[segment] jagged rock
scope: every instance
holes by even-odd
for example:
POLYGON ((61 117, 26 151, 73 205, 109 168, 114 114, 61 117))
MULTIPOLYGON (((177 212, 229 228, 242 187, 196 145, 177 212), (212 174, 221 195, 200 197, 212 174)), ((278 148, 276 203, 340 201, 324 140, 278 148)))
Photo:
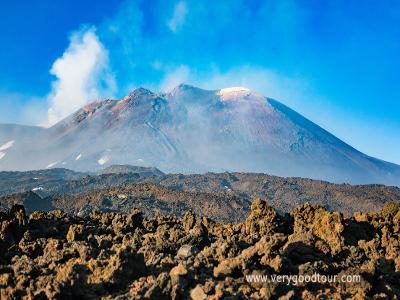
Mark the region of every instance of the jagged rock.
POLYGON ((272 207, 268 206, 266 202, 258 198, 252 204, 251 208, 251 212, 249 216, 246 220, 244 224, 244 234, 253 237, 257 239, 258 238, 274 231, 278 226, 278 215, 276 211, 272 207))
POLYGON ((215 278, 222 277, 230 276, 234 275, 234 272, 239 270, 240 266, 243 262, 238 258, 230 258, 225 260, 224 260, 218 264, 219 265, 214 268, 213 274, 215 278))
POLYGON ((146 267, 144 261, 143 255, 135 253, 133 250, 128 247, 122 247, 117 249, 116 253, 109 257, 108 261, 90 260, 88 264, 88 268, 92 273, 88 280, 92 283, 102 283, 114 285, 122 284, 128 280, 132 280, 138 278, 146 273, 146 267))
POLYGON ((147 291, 144 296, 145 298, 152 299, 169 299, 168 295, 171 289, 171 282, 167 273, 165 272, 164 272, 159 275, 154 283, 147 291))
POLYGON ((183 215, 182 222, 184 230, 188 232, 192 229, 196 222, 196 217, 191 210, 187 212, 183 215))
POLYGON ((176 256, 181 259, 185 259, 189 257, 194 255, 199 252, 198 248, 195 246, 187 245, 183 245, 178 251, 176 256))
POLYGON ((201 286, 202 285, 197 285, 195 288, 190 291, 190 296, 192 300, 204 300, 208 297, 207 296, 203 290, 201 286))
POLYGON ((343 215, 339 212, 330 212, 321 206, 317 205, 305 204, 298 207, 291 213, 294 219, 294 235, 302 235, 309 231, 314 235, 327 243, 331 250, 333 255, 337 254, 343 249, 344 241, 342 234, 344 230, 344 222, 343 215))
POLYGON ((11 299, 177 299, 267 299, 313 299, 317 298, 332 299, 350 298, 357 299, 395 299, 400 293, 398 286, 400 266, 399 224, 400 214, 397 205, 388 205, 378 213, 358 213, 346 218, 340 213, 326 211, 322 206, 305 204, 296 208, 290 216, 281 216, 274 211, 262 200, 256 200, 252 206, 252 211, 245 222, 236 224, 221 224, 188 212, 181 218, 174 216, 161 216, 145 219, 138 210, 127 214, 92 212, 83 218, 68 215, 60 211, 35 212, 26 217, 23 207, 17 206, 8 212, 0 213, 0 299, 11 299), (353 283, 305 283, 290 286, 285 282, 267 283, 246 281, 247 276, 260 276, 278 274, 290 274, 300 276, 316 274, 360 275, 362 281, 353 283))
POLYGON ((70 242, 84 239, 86 236, 85 227, 82 225, 78 224, 74 224, 70 226, 66 237, 67 241, 69 241, 70 242))
POLYGON ((187 275, 188 271, 187 270, 182 264, 178 264, 178 265, 171 269, 170 274, 171 278, 182 276, 183 276, 187 275))

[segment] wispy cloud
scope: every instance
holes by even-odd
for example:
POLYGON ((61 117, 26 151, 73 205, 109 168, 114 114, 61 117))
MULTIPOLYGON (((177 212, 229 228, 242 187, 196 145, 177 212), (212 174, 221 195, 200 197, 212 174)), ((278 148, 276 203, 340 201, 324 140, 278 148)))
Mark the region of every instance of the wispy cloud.
POLYGON ((278 99, 290 105, 297 106, 301 103, 314 101, 311 97, 314 93, 309 86, 308 82, 300 78, 284 76, 265 68, 248 65, 237 66, 224 71, 219 70, 216 66, 204 72, 199 72, 186 65, 181 65, 174 68, 170 67, 164 69, 165 75, 159 86, 159 90, 167 91, 181 83, 185 83, 207 89, 217 89, 236 86, 244 86, 260 93, 268 97, 278 99))
POLYGON ((185 83, 190 81, 190 70, 187 66, 183 65, 175 68, 167 73, 164 78, 160 84, 158 88, 162 91, 166 92, 169 91, 181 83, 185 83))
POLYGON ((179 1, 175 6, 174 11, 172 17, 168 20, 167 24, 169 28, 172 32, 177 32, 178 29, 184 24, 186 16, 188 12, 188 10, 187 5, 185 1, 179 1))
POLYGON ((52 90, 48 96, 48 102, 49 106, 48 113, 48 125, 54 124, 89 102, 94 100, 100 97, 111 96, 115 90, 115 81, 112 73, 109 68, 108 61, 108 53, 96 34, 94 26, 90 28, 73 33, 70 39, 70 44, 61 57, 55 61, 50 71, 56 78, 52 85, 52 90))
POLYGON ((24 125, 45 125, 47 122, 47 106, 42 98, 24 94, 17 93, 3 92, 0 91, 0 101, 1 105, 0 110, 0 123, 14 123, 24 125))

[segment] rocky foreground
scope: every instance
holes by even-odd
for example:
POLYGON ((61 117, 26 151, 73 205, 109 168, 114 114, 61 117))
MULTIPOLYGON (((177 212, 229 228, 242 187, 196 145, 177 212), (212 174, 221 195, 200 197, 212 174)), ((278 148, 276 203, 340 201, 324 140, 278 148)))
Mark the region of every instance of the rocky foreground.
POLYGON ((68 215, 62 211, 34 212, 27 216, 23 206, 15 205, 9 212, 0 214, 0 299, 217 299, 322 299, 398 299, 400 292, 400 204, 389 203, 378 213, 356 213, 351 217, 345 217, 339 212, 330 212, 317 205, 306 204, 296 207, 291 213, 284 216, 279 215, 262 200, 252 202, 251 213, 244 222, 236 224, 220 224, 187 211, 181 219, 172 215, 146 219, 137 209, 127 214, 94 212, 84 217, 68 215), (271 277, 278 275, 306 275, 321 274, 354 276, 359 275, 359 282, 290 282, 272 282, 271 277), (265 283, 249 282, 260 278, 255 275, 269 275, 265 283))

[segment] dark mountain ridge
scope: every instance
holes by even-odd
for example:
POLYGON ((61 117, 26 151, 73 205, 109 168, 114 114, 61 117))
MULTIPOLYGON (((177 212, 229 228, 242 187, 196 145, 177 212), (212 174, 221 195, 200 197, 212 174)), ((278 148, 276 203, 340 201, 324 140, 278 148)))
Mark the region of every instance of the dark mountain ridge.
POLYGON ((381 185, 361 185, 335 184, 323 181, 300 178, 287 178, 255 173, 212 173, 187 175, 181 174, 164 174, 157 170, 152 173, 125 173, 126 170, 144 170, 129 166, 118 166, 107 169, 117 171, 122 169, 123 173, 109 173, 99 175, 75 172, 63 169, 55 169, 33 172, 0 172, 0 205, 4 210, 17 203, 26 205, 25 201, 29 200, 32 192, 40 196, 47 205, 51 203, 49 209, 57 208, 73 213, 79 213, 83 207, 96 210, 127 212, 136 207, 148 213, 173 214, 181 215, 185 211, 191 209, 200 214, 207 212, 207 216, 216 218, 224 222, 241 220, 249 210, 250 204, 255 198, 262 198, 281 213, 290 212, 295 206, 307 203, 320 204, 331 210, 338 210, 349 215, 357 211, 371 212, 380 210, 386 202, 400 202, 400 188, 381 185), (243 212, 235 214, 232 208, 243 212), (103 200, 108 204, 103 206, 103 200))

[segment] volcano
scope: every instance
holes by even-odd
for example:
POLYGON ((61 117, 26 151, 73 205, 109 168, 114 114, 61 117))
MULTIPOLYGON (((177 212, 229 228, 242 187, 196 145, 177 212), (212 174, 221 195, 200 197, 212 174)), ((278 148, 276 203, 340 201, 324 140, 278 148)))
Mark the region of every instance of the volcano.
POLYGON ((25 170, 55 168, 66 168, 78 171, 96 171, 115 164, 154 167, 168 173, 198 173, 232 171, 265 173, 288 177, 304 177, 342 183, 378 183, 400 186, 400 166, 365 155, 283 104, 244 87, 233 87, 216 90, 206 90, 182 84, 168 93, 154 93, 141 87, 119 100, 108 99, 91 103, 49 128, 34 127, 5 124, 0 126, 0 170, 25 170))

